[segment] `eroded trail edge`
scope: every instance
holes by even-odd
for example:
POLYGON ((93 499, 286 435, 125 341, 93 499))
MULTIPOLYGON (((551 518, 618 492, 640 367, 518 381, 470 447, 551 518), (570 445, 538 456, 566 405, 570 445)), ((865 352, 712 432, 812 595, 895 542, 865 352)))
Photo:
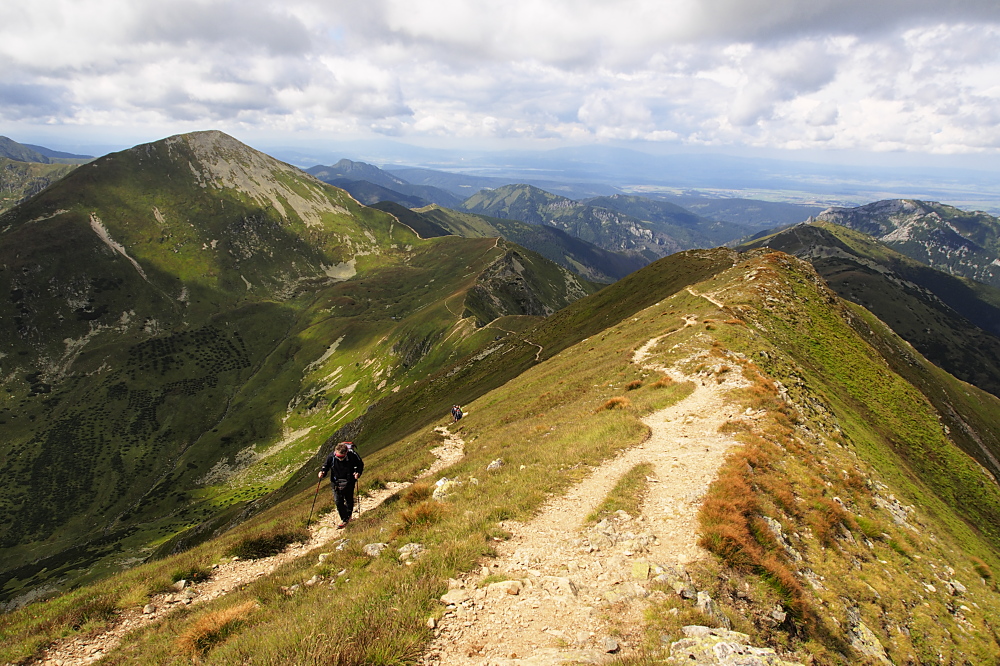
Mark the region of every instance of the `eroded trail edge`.
POLYGON ((598 465, 592 474, 566 494, 549 500, 539 515, 527 523, 508 522, 503 525, 514 536, 496 547, 499 555, 475 574, 450 584, 451 590, 443 600, 450 606, 436 630, 437 636, 424 656, 424 664, 534 665, 571 663, 598 663, 636 648, 642 631, 642 611, 648 599, 665 593, 648 591, 654 579, 690 589, 684 566, 709 555, 698 544, 697 513, 705 494, 735 440, 718 432, 725 421, 751 417, 726 398, 728 392, 746 383, 734 372, 721 383, 689 377, 674 369, 645 363, 657 337, 636 351, 633 361, 649 370, 656 370, 679 382, 693 381, 694 391, 683 400, 642 420, 650 429, 649 439, 598 465), (623 512, 592 527, 584 527, 585 517, 599 505, 622 476, 640 462, 654 466, 640 516, 629 516, 623 512), (622 626, 632 627, 632 633, 621 633, 622 626), (487 578, 509 580, 489 584, 487 578))

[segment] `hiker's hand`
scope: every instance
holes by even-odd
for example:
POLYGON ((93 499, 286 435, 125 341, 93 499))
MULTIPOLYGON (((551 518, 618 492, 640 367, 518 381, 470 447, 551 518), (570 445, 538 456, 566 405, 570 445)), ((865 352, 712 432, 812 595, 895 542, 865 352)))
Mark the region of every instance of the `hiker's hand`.
POLYGON ((354 473, 354 477, 356 480, 359 479, 360 475, 360 473, 354 473))
POLYGON ((320 479, 324 478, 324 472, 320 471, 318 474, 318 478, 320 479))

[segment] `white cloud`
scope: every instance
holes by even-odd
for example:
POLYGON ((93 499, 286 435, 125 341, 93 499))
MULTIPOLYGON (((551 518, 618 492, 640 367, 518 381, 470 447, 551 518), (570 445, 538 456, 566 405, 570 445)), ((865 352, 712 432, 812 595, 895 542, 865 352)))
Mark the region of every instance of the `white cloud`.
POLYGON ((362 3, 339 0, 244 0, 35 0, 0 6, 0 120, 45 123, 247 128, 420 137, 665 141, 691 144, 951 152, 996 151, 1000 141, 1000 55, 1000 2, 976 0, 654 0, 518 0, 479 2, 468 0, 372 0, 362 3))

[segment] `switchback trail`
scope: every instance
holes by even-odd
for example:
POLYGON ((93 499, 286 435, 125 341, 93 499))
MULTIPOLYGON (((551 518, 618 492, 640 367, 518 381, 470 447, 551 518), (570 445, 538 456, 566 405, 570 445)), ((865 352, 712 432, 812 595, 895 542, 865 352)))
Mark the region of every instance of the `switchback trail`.
MULTIPOLYGON (((44 651, 41 657, 30 663, 48 666, 84 666, 96 661, 114 649, 129 632, 152 624, 183 605, 202 603, 224 595, 261 577, 272 573, 283 564, 306 555, 316 548, 332 540, 342 533, 336 526, 340 520, 335 510, 317 519, 310 529, 311 537, 306 543, 292 543, 282 552, 273 556, 254 560, 230 560, 214 566, 210 579, 170 593, 157 595, 143 608, 134 608, 123 611, 109 628, 96 635, 78 636, 57 642, 44 651)), ((451 433, 444 427, 436 427, 445 441, 430 452, 437 458, 430 467, 417 475, 414 480, 432 476, 461 459, 464 454, 464 441, 451 433)), ((385 487, 358 498, 358 512, 363 513, 378 507, 385 499, 412 483, 390 483, 385 487)), ((330 492, 326 487, 320 492, 330 492)))
POLYGON ((599 663, 637 648, 642 632, 642 613, 653 577, 672 584, 686 584, 685 565, 709 555, 698 544, 696 516, 706 491, 735 441, 718 430, 728 419, 751 418, 725 397, 730 390, 746 384, 737 372, 729 373, 722 384, 685 376, 674 370, 644 363, 657 337, 635 352, 633 362, 669 375, 676 381, 694 381, 694 391, 685 399, 642 420, 650 429, 649 439, 598 465, 592 474, 562 497, 555 497, 528 523, 507 522, 503 525, 514 536, 497 546, 498 556, 461 581, 453 581, 446 600, 453 602, 436 631, 437 637, 423 656, 423 664, 441 665, 540 666, 568 663, 599 663), (639 463, 653 464, 646 497, 639 516, 617 515, 590 528, 584 524, 587 515, 599 505, 621 477, 639 463), (480 585, 486 576, 507 582, 480 585))

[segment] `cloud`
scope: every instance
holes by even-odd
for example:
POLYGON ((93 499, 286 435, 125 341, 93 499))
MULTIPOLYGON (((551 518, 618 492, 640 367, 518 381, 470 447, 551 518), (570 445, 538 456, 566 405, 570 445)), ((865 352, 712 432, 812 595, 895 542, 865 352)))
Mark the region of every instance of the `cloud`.
POLYGON ((35 0, 0 5, 0 119, 85 125, 258 128, 262 130, 491 139, 666 141, 686 144, 953 152, 994 151, 1000 143, 997 116, 1000 105, 1000 2, 975 0, 720 0, 426 0, 372 0, 362 3, 339 0, 176 0, 35 0))

